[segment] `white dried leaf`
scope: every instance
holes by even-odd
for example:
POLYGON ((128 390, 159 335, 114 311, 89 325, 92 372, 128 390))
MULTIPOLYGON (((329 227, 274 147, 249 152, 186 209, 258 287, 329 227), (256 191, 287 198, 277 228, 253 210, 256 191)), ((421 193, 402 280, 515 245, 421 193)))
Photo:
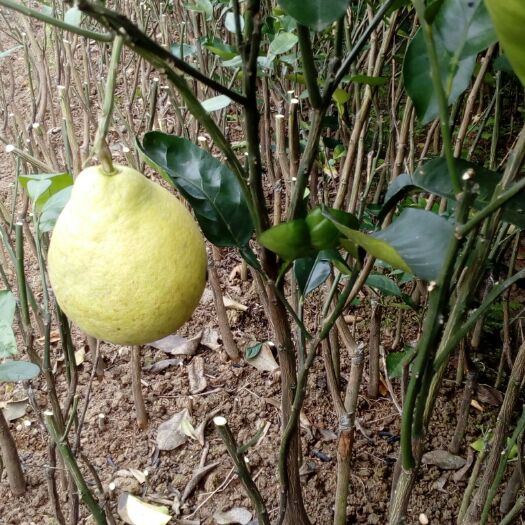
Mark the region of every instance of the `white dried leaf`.
POLYGON ((145 502, 139 498, 123 492, 118 499, 118 513, 121 519, 128 525, 166 525, 171 519, 168 507, 164 506, 154 505, 145 502))
POLYGON ((4 402, 0 403, 0 408, 3 412, 5 418, 8 422, 13 421, 22 417, 26 416, 26 409, 28 402, 27 398, 19 401, 8 402, 4 402))
POLYGON ((153 373, 157 373, 171 366, 180 366, 183 362, 183 358, 169 358, 171 359, 166 359, 158 361, 150 365, 144 366, 142 370, 153 373))
POLYGON ((187 339, 178 335, 172 334, 162 339, 153 342, 148 345, 162 351, 171 355, 195 355, 196 352, 201 341, 202 332, 191 339, 187 339))
POLYGON ((228 296, 224 296, 223 301, 225 308, 230 309, 237 310, 242 312, 246 312, 248 309, 248 307, 237 301, 228 296))
POLYGON ((220 349, 222 345, 219 342, 219 336, 218 331, 207 327, 202 332, 201 345, 205 346, 210 349, 215 351, 220 349))
POLYGON ((138 469, 130 468, 129 467, 129 471, 132 475, 140 484, 144 484, 145 483, 147 479, 147 475, 142 471, 138 469))
POLYGON ((173 450, 185 443, 189 432, 189 428, 193 429, 188 409, 184 409, 177 413, 168 420, 160 424, 157 433, 157 447, 161 450, 173 450))
POLYGON ((86 354, 86 352, 84 348, 80 348, 80 349, 74 352, 76 366, 80 366, 84 362, 86 354))
POLYGON ((236 507, 226 511, 217 511, 213 514, 213 518, 218 525, 238 524, 243 525, 247 525, 251 521, 252 515, 247 509, 240 507, 236 507))

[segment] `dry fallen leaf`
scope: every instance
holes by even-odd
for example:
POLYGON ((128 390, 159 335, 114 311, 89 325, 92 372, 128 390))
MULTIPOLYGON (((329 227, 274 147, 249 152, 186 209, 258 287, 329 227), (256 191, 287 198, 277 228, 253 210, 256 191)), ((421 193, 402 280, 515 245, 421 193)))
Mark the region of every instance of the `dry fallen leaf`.
POLYGON ((80 366, 84 361, 85 360, 86 352, 84 348, 80 348, 80 349, 74 352, 76 366, 80 366))
POLYGON ((248 307, 237 301, 228 296, 224 296, 223 299, 224 304, 225 308, 230 309, 237 310, 242 312, 246 312, 248 309, 248 307))
POLYGON ((218 331, 207 327, 202 332, 201 345, 206 347, 212 350, 219 350, 222 346, 219 342, 219 335, 218 331))
POLYGON ((171 366, 180 366, 183 362, 182 358, 169 358, 171 359, 166 359, 158 361, 152 364, 143 367, 143 371, 145 371, 153 373, 157 373, 171 366))
POLYGON ((173 450, 185 443, 188 436, 195 435, 188 409, 184 409, 177 413, 168 420, 160 424, 157 433, 157 446, 159 450, 173 450))
POLYGON ((192 493, 200 481, 210 472, 218 466, 221 462, 215 462, 210 464, 203 467, 198 468, 193 471, 192 477, 186 486, 183 493, 181 498, 181 502, 184 502, 192 493))
POLYGON ((188 375, 190 387, 190 392, 193 394, 197 394, 203 392, 207 387, 207 381, 204 375, 204 360, 202 357, 198 356, 194 357, 188 367, 188 375))
POLYGON ((189 339, 173 334, 157 341, 154 341, 148 345, 171 355, 195 355, 196 352, 201 341, 202 332, 190 339, 189 339))
POLYGON ((22 400, 10 402, 0 402, 0 408, 3 412, 5 418, 8 422, 13 421, 22 417, 26 416, 26 409, 28 402, 28 398, 22 400))
POLYGON ((503 401, 503 395, 500 391, 490 385, 482 384, 477 385, 476 398, 479 402, 499 407, 503 401))
POLYGON ((119 496, 118 501, 118 513, 121 519, 128 525, 166 525, 171 519, 168 507, 149 504, 138 498, 129 494, 124 493, 119 496))
POLYGON ((217 511, 213 514, 213 518, 218 525, 238 524, 243 525, 247 525, 251 520, 252 514, 247 509, 240 507, 235 507, 228 511, 217 511))
POLYGON ((147 474, 140 470, 132 468, 128 468, 129 471, 133 476, 140 484, 144 484, 147 479, 147 474))
POLYGON ((279 369, 279 366, 275 359, 268 343, 263 343, 259 352, 255 357, 250 359, 246 359, 246 362, 253 366, 260 371, 265 371, 273 373, 279 369))
POLYGON ((465 465, 466 461, 465 459, 459 456, 452 454, 445 450, 435 450, 427 452, 423 455, 422 460, 422 464, 435 465, 444 470, 456 470, 461 468, 465 465))
POLYGON ((479 411, 482 412, 484 412, 485 409, 484 408, 476 399, 472 399, 470 404, 479 411))

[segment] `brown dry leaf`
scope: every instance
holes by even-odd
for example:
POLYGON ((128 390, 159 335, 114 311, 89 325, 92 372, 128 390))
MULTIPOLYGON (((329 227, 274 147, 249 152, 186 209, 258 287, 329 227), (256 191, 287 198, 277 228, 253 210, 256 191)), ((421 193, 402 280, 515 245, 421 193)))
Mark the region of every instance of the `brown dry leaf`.
POLYGON ((142 471, 138 469, 132 468, 127 469, 129 470, 129 471, 132 475, 140 484, 144 484, 145 483, 147 479, 147 475, 142 471))
POLYGON ((180 358, 171 358, 169 359, 161 360, 149 365, 143 367, 143 371, 145 371, 153 373, 157 373, 166 369, 171 366, 178 366, 183 364, 183 360, 180 358))
POLYGON ((423 455, 422 459, 422 463, 429 465, 434 465, 444 470, 456 470, 462 468, 466 464, 466 460, 459 456, 452 454, 445 450, 435 450, 427 452, 423 455))
POLYGON ((177 413, 168 420, 160 424, 157 432, 157 436, 156 440, 158 449, 168 451, 177 448, 185 443, 188 436, 195 438, 195 431, 192 424, 188 409, 186 408, 177 413))
POLYGON ((225 308, 230 309, 236 310, 242 312, 246 312, 248 309, 248 307, 237 301, 228 296, 224 296, 223 299, 224 304, 225 308))
POLYGON ((251 521, 252 515, 247 509, 240 507, 235 507, 227 511, 217 511, 213 514, 213 518, 218 525, 225 525, 234 524, 247 525, 251 521))
POLYGON ((181 500, 182 504, 190 496, 195 489, 199 482, 210 472, 218 466, 221 462, 215 462, 210 464, 203 467, 198 468, 193 471, 192 477, 186 486, 182 495, 181 500))
POLYGON ((26 416, 26 410, 28 402, 27 397, 25 399, 17 401, 7 402, 0 402, 0 408, 3 412, 5 418, 8 422, 13 421, 22 417, 26 416))
POLYGON ((200 356, 196 356, 198 357, 194 357, 188 367, 188 375, 190 387, 190 392, 193 394, 197 394, 203 392, 207 387, 207 381, 204 375, 204 359, 200 356))
POLYGON ((255 357, 250 359, 246 359, 246 362, 253 366, 260 371, 265 371, 273 373, 279 369, 279 366, 275 359, 268 343, 263 343, 261 348, 259 352, 255 357))
POLYGON ((189 339, 173 334, 149 344, 152 347, 171 355, 187 355, 194 356, 201 341, 202 332, 190 339, 189 339))
POLYGON ((450 472, 444 472, 437 480, 436 479, 432 485, 432 488, 442 492, 447 492, 444 488, 449 479, 450 476, 450 472))
POLYGON ((483 384, 479 384, 477 388, 476 394, 476 398, 479 402, 499 407, 503 401, 503 395, 500 391, 493 387, 489 385, 483 384))
MULTIPOLYGON (((51 344, 60 342, 60 335, 59 331, 55 330, 54 330, 50 332, 50 342, 51 344)), ((43 336, 36 339, 36 343, 41 346, 43 346, 45 342, 45 337, 43 336)))
POLYGON ((145 502, 139 498, 123 492, 118 499, 118 513, 121 519, 128 525, 166 525, 171 519, 168 507, 164 506, 154 505, 145 502))

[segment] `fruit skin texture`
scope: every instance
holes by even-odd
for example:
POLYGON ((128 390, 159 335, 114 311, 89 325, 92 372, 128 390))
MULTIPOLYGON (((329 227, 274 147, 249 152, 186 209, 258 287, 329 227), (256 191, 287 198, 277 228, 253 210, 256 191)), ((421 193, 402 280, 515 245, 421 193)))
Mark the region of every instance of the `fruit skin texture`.
POLYGON ((51 240, 48 255, 48 269, 51 283, 58 303, 68 317, 87 333, 99 339, 123 345, 139 345, 159 339, 173 332, 188 320, 200 300, 206 281, 207 258, 203 238, 194 219, 174 195, 131 168, 115 165, 115 173, 108 175, 98 166, 87 168, 76 179, 70 199, 58 219, 51 240))

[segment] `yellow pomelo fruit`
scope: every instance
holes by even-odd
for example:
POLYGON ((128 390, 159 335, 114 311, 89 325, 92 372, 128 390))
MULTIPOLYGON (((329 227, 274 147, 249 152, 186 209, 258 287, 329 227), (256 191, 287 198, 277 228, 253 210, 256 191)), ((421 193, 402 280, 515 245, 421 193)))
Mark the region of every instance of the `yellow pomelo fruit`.
POLYGON ((119 344, 138 345, 156 340, 172 333, 189 319, 199 301, 205 286, 207 263, 204 241, 196 222, 177 197, 129 167, 115 166, 114 174, 106 174, 100 166, 86 168, 76 179, 70 199, 58 219, 52 235, 48 256, 48 267, 51 283, 58 303, 68 317, 87 333, 99 339, 119 344))

